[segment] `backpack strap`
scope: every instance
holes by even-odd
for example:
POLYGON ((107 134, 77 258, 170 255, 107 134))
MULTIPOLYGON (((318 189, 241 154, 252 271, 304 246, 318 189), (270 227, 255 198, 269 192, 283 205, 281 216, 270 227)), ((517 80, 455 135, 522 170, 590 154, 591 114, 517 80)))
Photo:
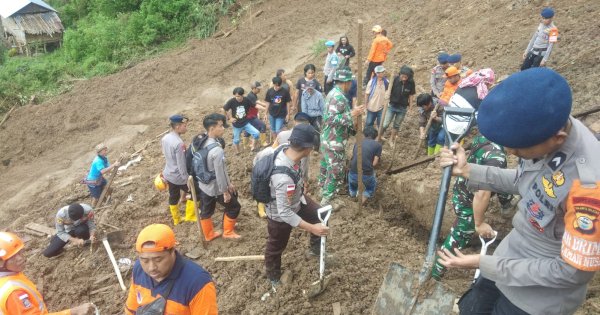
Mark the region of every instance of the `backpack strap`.
POLYGON ((272 171, 272 175, 277 174, 284 174, 289 176, 293 181, 295 185, 299 182, 300 178, 299 174, 296 172, 292 171, 292 169, 288 167, 284 166, 275 166, 272 171))

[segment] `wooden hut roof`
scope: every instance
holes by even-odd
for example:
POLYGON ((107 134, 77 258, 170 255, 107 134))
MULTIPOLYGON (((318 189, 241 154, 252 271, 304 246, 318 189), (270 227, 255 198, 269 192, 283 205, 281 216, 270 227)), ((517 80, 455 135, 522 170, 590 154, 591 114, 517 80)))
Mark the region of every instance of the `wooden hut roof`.
POLYGON ((4 18, 8 18, 16 14, 42 13, 51 11, 56 13, 56 10, 42 0, 2 0, 0 3, 0 16, 4 18))

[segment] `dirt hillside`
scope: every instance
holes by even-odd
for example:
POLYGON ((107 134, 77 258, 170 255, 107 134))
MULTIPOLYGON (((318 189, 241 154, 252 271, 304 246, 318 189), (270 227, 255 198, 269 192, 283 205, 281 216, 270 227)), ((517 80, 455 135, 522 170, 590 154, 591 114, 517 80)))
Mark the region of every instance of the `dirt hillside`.
MULTIPOLYGON (((110 231, 109 224, 124 229, 127 237, 122 245, 115 248, 115 257, 136 259, 132 245, 139 230, 149 223, 171 224, 166 204, 167 195, 153 190, 152 179, 162 168, 164 162, 159 143, 150 141, 167 129, 167 116, 181 111, 193 118, 184 141, 201 131, 201 118, 206 114, 218 110, 236 85, 248 88, 251 81, 258 80, 267 83, 278 68, 288 69, 288 78, 295 82, 306 63, 315 63, 320 80, 324 55, 313 55, 312 46, 321 39, 336 39, 347 33, 352 44, 357 44, 357 18, 365 21, 363 55, 370 44, 370 26, 381 24, 396 47, 385 66, 395 74, 403 63, 414 67, 419 88, 428 92, 429 73, 438 51, 459 52, 472 68, 492 67, 499 77, 517 70, 529 38, 537 25, 540 8, 550 3, 556 10, 556 23, 561 33, 560 43, 553 52, 549 66, 561 72, 570 82, 574 95, 574 112, 600 104, 596 86, 600 76, 598 0, 529 1, 525 0, 475 1, 298 1, 266 0, 241 2, 239 26, 230 36, 190 41, 182 48, 143 62, 114 75, 78 82, 71 91, 42 104, 25 106, 16 110, 0 131, 0 201, 0 228, 23 233, 25 224, 31 222, 52 226, 56 209, 72 201, 90 202, 86 187, 77 182, 86 175, 96 143, 105 142, 110 147, 109 158, 112 162, 123 152, 131 153, 147 146, 141 153, 142 160, 119 175, 110 207, 100 210, 97 215, 101 228, 110 231), (266 40, 265 44, 244 57, 244 52, 266 40)), ((318 262, 304 256, 309 234, 295 229, 283 257, 283 265, 293 276, 275 298, 260 299, 269 288, 262 262, 213 262, 216 256, 253 255, 264 253, 267 223, 257 217, 255 207, 248 194, 250 166, 254 153, 246 152, 235 156, 229 146, 226 151, 230 175, 241 192, 242 211, 238 227, 243 239, 237 243, 218 239, 196 260, 212 274, 217 285, 220 313, 225 314, 331 314, 333 303, 340 302, 343 314, 363 314, 369 312, 389 263, 395 261, 416 272, 422 266, 428 235, 428 227, 437 194, 440 172, 435 164, 426 164, 397 175, 386 176, 383 171, 392 163, 400 165, 411 160, 417 135, 416 114, 408 113, 395 151, 386 145, 378 178, 380 186, 375 199, 358 215, 354 203, 348 198, 344 209, 332 215, 328 246, 337 258, 331 268, 333 278, 327 291, 313 301, 304 298, 301 291, 318 278, 318 262)), ((126 294, 118 290, 108 258, 102 248, 69 250, 63 256, 49 260, 39 254, 49 240, 32 236, 27 244, 29 261, 27 273, 37 283, 51 309, 65 308, 89 300, 98 304, 103 314, 121 314, 126 294), (108 290, 93 292, 108 286, 108 290)), ((200 248, 196 226, 189 223, 175 226, 182 253, 200 248)), ((451 271, 445 283, 458 295, 465 291, 472 277, 471 272, 451 271)), ((600 297, 596 280, 594 289, 579 314, 597 314, 600 297)), ((510 227, 510 220, 491 213, 491 222, 505 234, 510 227)), ((311 177, 315 178, 319 162, 312 158, 311 177)), ((233 27, 225 18, 219 30, 227 32, 233 27)), ((599 120, 597 113, 584 120, 588 124, 599 120)), ((448 209, 445 222, 452 222, 453 214, 448 209)), ((222 212, 212 218, 220 225, 222 212)), ((231 130, 225 138, 231 144, 231 130)))

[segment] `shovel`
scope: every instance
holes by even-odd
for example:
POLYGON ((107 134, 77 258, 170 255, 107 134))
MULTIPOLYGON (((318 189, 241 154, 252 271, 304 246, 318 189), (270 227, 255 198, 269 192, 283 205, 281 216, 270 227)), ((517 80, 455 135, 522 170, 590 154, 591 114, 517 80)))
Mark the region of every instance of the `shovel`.
MULTIPOLYGON (((481 242, 482 248, 481 246, 480 256, 482 256, 486 254, 488 246, 493 243, 496 239, 498 232, 493 230, 494 234, 494 235, 490 240, 486 242, 484 238, 480 235, 479 234, 479 238, 481 242)), ((473 281, 473 284, 479 278, 480 274, 480 269, 478 268, 475 273, 473 281)))
MULTIPOLYGON (((437 281, 429 281, 435 257, 435 252, 444 213, 451 177, 452 167, 448 166, 444 168, 442 179, 440 185, 440 192, 437 202, 424 265, 417 277, 414 272, 396 263, 392 263, 380 289, 374 307, 373 314, 389 315, 394 314, 451 314, 454 302, 454 295, 446 289, 437 281)), ((446 107, 443 116, 443 122, 447 143, 453 143, 461 140, 468 132, 474 119, 475 112, 473 108, 446 107)))
POLYGON ((120 287, 121 287, 122 291, 127 291, 119 268, 117 264, 109 243, 120 242, 123 240, 123 236, 122 231, 115 231, 107 234, 102 240, 102 242, 108 255, 118 279, 120 287))
MULTIPOLYGON (((322 293, 326 288, 329 282, 329 277, 325 277, 325 258, 326 236, 321 236, 320 247, 320 257, 319 276, 319 280, 311 284, 310 288, 305 293, 308 298, 312 298, 322 293)), ((323 225, 327 226, 328 221, 333 207, 329 205, 318 209, 318 215, 319 219, 323 225), (321 216, 325 213, 325 217, 321 216)))

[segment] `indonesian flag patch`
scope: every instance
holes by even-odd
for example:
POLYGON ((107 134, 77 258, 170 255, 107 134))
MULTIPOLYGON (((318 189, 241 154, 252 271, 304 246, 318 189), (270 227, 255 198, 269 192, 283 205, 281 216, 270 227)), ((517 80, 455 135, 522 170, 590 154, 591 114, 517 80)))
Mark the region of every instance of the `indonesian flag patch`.
POLYGON ((32 306, 32 304, 29 298, 28 294, 23 294, 19 296, 19 300, 20 299, 22 303, 25 308, 31 308, 32 306))

